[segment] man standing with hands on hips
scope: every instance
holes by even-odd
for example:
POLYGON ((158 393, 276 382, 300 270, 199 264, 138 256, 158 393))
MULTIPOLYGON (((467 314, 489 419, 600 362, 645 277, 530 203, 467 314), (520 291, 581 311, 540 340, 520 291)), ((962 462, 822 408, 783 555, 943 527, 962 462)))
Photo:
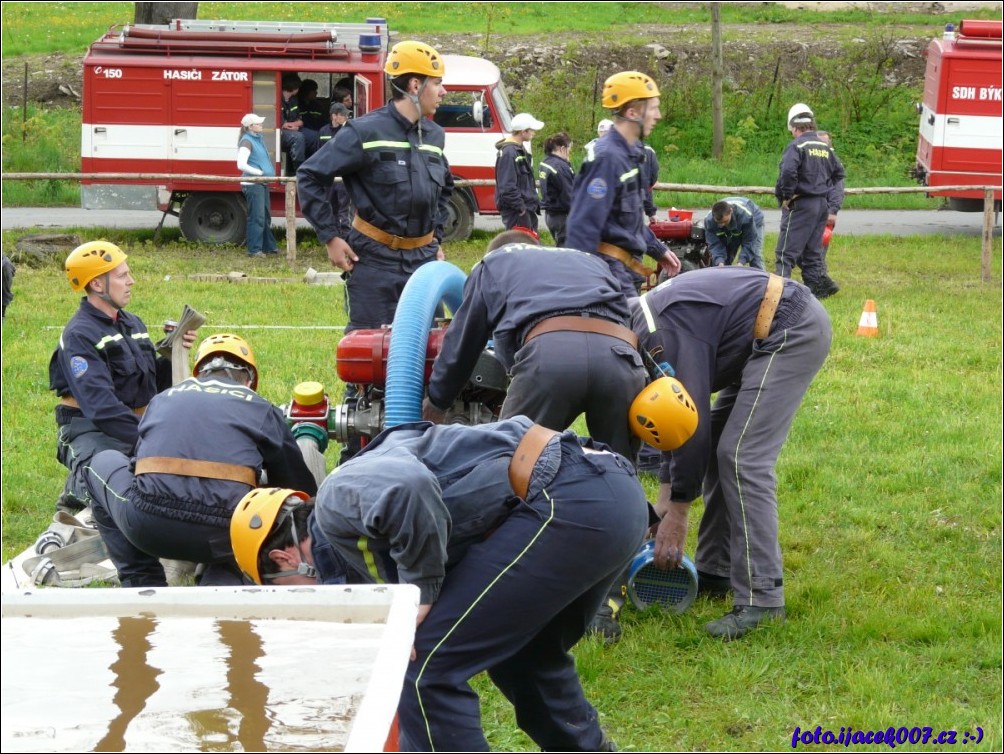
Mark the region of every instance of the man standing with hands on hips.
POLYGON ((445 136, 442 128, 426 117, 435 113, 446 91, 441 81, 446 69, 441 55, 431 46, 415 41, 403 41, 392 47, 385 68, 394 98, 387 106, 347 122, 331 142, 302 165, 296 175, 302 211, 326 247, 330 263, 347 273, 348 330, 376 328, 392 323, 400 295, 408 279, 421 265, 442 257, 440 244, 454 182, 444 152, 445 136), (338 235, 338 195, 329 192, 335 176, 341 176, 356 213, 350 230, 343 237, 338 235))

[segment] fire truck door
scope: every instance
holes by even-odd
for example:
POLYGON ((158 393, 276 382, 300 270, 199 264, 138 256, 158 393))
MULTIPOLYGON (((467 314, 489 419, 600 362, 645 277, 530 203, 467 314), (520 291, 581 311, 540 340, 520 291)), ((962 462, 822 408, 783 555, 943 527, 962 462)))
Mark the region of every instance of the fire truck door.
POLYGON ((168 90, 160 70, 136 68, 112 68, 97 66, 90 72, 91 97, 85 107, 82 134, 82 157, 100 161, 100 170, 115 172, 132 170, 155 171, 166 170, 169 157, 168 144, 169 101, 168 90))
POLYGON ((354 80, 354 89, 353 104, 356 115, 362 115, 379 106, 379 103, 371 103, 371 90, 372 82, 367 78, 360 76, 356 76, 354 80))

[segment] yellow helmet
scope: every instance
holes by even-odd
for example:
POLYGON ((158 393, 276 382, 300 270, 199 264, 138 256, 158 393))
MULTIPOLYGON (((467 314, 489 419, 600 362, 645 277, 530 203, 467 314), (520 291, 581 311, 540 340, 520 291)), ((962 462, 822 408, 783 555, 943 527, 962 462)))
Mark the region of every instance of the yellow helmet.
POLYGON ((258 380, 258 372, 253 352, 249 344, 242 337, 232 334, 216 334, 208 337, 202 341, 197 351, 193 372, 193 376, 197 376, 212 355, 226 354, 236 357, 239 361, 251 368, 252 377, 251 388, 257 390, 258 380))
POLYGON ((661 96, 659 90, 653 79, 644 73, 633 71, 624 71, 611 76, 605 81, 602 93, 602 104, 604 108, 613 109, 618 109, 628 102, 638 99, 647 99, 661 96))
POLYGON ((292 511, 300 502, 288 500, 292 497, 305 502, 310 496, 297 490, 278 488, 257 488, 246 494, 238 504, 232 515, 230 526, 230 535, 233 552, 241 571, 259 585, 263 580, 258 564, 261 548, 270 535, 276 522, 283 511, 292 511))
POLYGON ((637 395, 630 407, 629 414, 630 426, 635 435, 660 450, 671 451, 681 447, 694 433, 698 425, 698 412, 693 400, 682 384, 673 377, 663 376, 650 383, 637 395))
POLYGON ((87 284, 97 277, 114 269, 127 259, 127 255, 117 246, 107 241, 100 240, 82 244, 73 250, 65 260, 65 271, 73 292, 83 291, 87 284))
POLYGON ((393 46, 388 56, 384 69, 385 73, 393 77, 409 73, 439 78, 443 78, 445 71, 445 64, 440 54, 432 46, 416 41, 402 41, 393 46))

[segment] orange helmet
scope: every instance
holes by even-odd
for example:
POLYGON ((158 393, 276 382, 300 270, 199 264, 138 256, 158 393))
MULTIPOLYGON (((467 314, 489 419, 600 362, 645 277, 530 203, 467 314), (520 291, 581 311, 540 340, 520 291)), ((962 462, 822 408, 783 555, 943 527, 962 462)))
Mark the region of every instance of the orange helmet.
POLYGON ((192 369, 192 375, 197 378, 212 356, 228 354, 237 358, 242 364, 251 368, 251 390, 258 390, 258 365, 254 359, 254 353, 246 340, 240 336, 222 332, 220 335, 211 335, 199 344, 199 349, 195 354, 195 365, 192 369))
POLYGON ((292 489, 274 488, 257 488, 246 494, 238 504, 232 515, 230 526, 230 533, 232 548, 238 564, 242 571, 257 584, 261 584, 263 580, 258 563, 262 546, 271 534, 276 522, 284 511, 290 512, 304 501, 309 500, 309 495, 292 489))
POLYGON ((64 264, 67 277, 73 291, 80 292, 94 279, 114 269, 127 259, 127 255, 117 246, 107 241, 100 240, 82 244, 73 250, 66 259, 64 264))
POLYGON ((638 394, 630 406, 629 415, 630 426, 635 435, 660 450, 671 451, 681 447, 694 433, 698 425, 698 413, 695 404, 682 384, 675 377, 663 376, 650 383, 638 394))
POLYGON ((652 78, 643 73, 635 71, 624 71, 611 76, 605 81, 602 93, 602 104, 604 108, 617 110, 632 100, 653 98, 661 96, 658 87, 652 78))
POLYGON ((409 73, 438 78, 443 78, 445 71, 445 65, 441 55, 432 46, 416 41, 402 41, 393 46, 389 54, 383 71, 392 77, 398 76, 409 73))

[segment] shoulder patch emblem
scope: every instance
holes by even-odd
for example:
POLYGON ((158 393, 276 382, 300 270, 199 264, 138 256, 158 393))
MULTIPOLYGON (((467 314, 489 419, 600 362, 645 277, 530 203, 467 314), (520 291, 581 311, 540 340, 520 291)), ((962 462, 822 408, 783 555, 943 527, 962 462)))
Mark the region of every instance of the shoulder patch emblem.
POLYGON ((83 357, 75 356, 70 359, 70 366, 73 378, 77 379, 84 375, 88 369, 87 361, 83 357))
POLYGON ((604 179, 600 178, 594 178, 589 184, 587 188, 587 192, 590 197, 596 199, 601 199, 606 196, 608 189, 607 185, 604 179))

